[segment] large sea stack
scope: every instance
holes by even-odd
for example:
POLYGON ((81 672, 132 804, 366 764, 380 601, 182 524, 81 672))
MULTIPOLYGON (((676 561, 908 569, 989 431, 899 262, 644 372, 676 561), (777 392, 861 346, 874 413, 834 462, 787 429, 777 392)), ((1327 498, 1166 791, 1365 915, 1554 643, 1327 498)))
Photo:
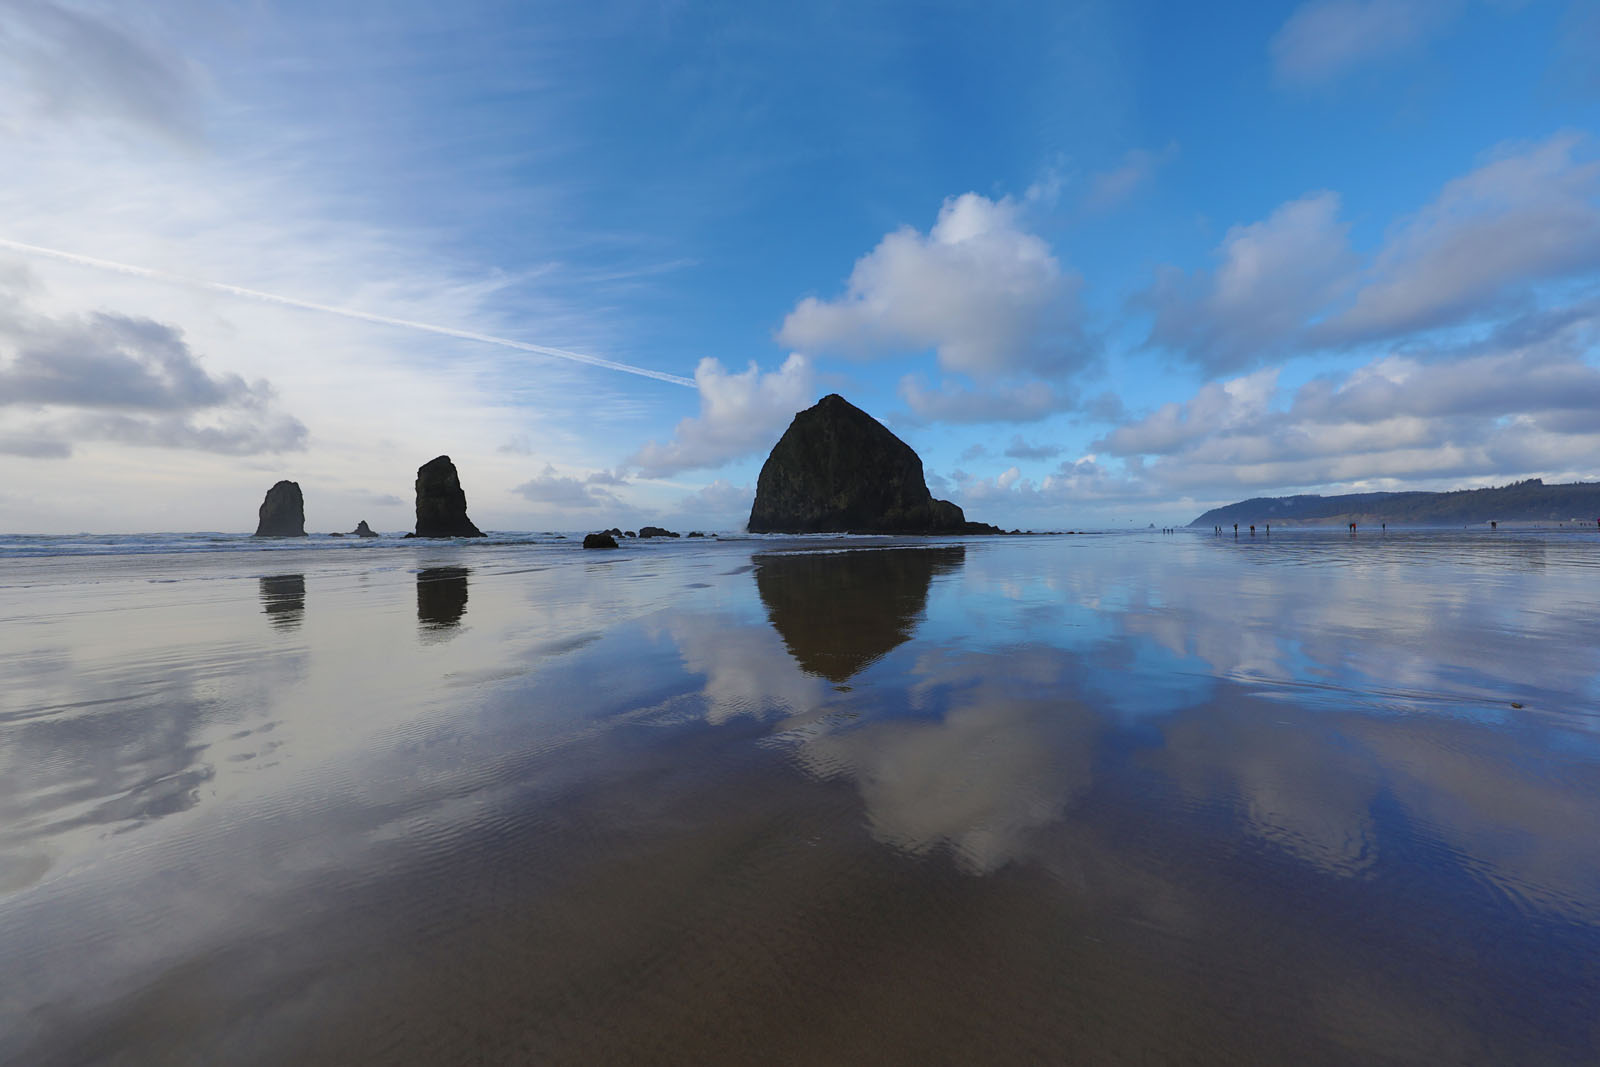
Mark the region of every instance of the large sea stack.
POLYGON ((903 534, 998 533, 997 527, 967 522, 959 505, 933 498, 926 486, 921 460, 913 450, 874 418, 832 393, 812 407, 798 413, 769 456, 760 473, 748 527, 751 533, 849 532, 903 534))
POLYGON ((254 537, 307 537, 304 527, 304 508, 302 492, 298 483, 282 479, 269 489, 258 512, 258 526, 254 537))
POLYGON ((455 467, 448 456, 439 456, 419 468, 415 484, 416 494, 416 522, 415 537, 428 538, 480 537, 485 535, 468 519, 465 496, 455 467))

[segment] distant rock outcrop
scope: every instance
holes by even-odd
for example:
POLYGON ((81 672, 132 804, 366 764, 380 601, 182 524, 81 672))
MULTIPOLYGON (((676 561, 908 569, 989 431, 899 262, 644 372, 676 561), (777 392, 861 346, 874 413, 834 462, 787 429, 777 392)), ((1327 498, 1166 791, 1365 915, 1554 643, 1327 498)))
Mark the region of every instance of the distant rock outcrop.
POLYGON ((933 498, 926 486, 921 460, 913 450, 874 418, 832 393, 810 408, 798 413, 772 451, 760 473, 748 527, 751 533, 850 532, 904 534, 1002 532, 989 524, 967 522, 960 506, 933 498))
POLYGON ((304 527, 304 509, 302 492, 297 482, 282 480, 270 487, 258 512, 258 526, 254 537, 307 537, 304 527))
POLYGON ((439 456, 419 468, 415 484, 416 496, 416 529, 412 537, 427 538, 481 537, 485 535, 468 519, 466 500, 455 466, 448 456, 439 456))
POLYGON ((381 535, 371 530, 368 524, 365 520, 360 520, 355 530, 352 531, 353 535, 366 538, 376 538, 381 535))
POLYGON ((619 548, 618 543, 610 532, 588 533, 584 538, 582 547, 586 549, 619 548))
POLYGON ((658 527, 652 526, 642 526, 638 533, 638 537, 642 539, 656 537, 675 538, 679 538, 681 534, 658 527))

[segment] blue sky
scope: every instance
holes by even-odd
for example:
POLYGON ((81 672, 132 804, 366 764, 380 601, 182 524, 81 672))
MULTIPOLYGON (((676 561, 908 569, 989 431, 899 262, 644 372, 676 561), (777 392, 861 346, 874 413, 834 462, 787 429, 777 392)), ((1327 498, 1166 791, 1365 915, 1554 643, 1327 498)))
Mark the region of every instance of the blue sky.
POLYGON ((719 4, 102 3, 0 0, 0 523, 8 532, 248 528, 263 490, 280 476, 301 481, 313 529, 408 528, 414 468, 442 451, 456 458, 478 524, 497 529, 582 529, 656 521, 729 530, 744 520, 761 462, 795 411, 836 390, 884 421, 922 454, 932 487, 979 519, 1032 528, 1186 522, 1208 506, 1256 495, 1600 478, 1600 366, 1600 14, 1593 4, 1542 0, 1351 0, 1221 5, 1113 3, 719 4), (693 381, 690 385, 404 324, 485 335, 693 381))

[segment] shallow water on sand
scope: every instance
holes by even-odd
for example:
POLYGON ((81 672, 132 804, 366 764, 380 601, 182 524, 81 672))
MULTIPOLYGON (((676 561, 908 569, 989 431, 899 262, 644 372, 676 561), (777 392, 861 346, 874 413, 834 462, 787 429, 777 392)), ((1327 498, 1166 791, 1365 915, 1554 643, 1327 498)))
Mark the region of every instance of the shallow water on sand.
POLYGON ((21 1063, 912 1062, 1594 1062, 1600 1045, 1600 540, 1561 529, 1512 533, 1275 534, 1249 541, 1190 534, 851 543, 857 550, 817 553, 818 541, 649 542, 602 554, 564 543, 390 545, 375 553, 293 548, 14 556, 0 566, 0 1061, 21 1063))

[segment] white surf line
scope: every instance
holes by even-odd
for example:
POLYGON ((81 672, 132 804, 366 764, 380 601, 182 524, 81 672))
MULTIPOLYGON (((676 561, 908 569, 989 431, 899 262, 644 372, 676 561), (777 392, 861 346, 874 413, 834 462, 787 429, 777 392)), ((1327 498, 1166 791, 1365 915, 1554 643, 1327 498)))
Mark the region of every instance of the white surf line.
POLYGON ((693 388, 697 385, 692 378, 618 362, 582 353, 465 330, 397 318, 354 309, 327 305, 227 284, 190 278, 153 269, 28 244, 0 237, 0 248, 152 280, 188 286, 290 307, 525 351, 693 388))

